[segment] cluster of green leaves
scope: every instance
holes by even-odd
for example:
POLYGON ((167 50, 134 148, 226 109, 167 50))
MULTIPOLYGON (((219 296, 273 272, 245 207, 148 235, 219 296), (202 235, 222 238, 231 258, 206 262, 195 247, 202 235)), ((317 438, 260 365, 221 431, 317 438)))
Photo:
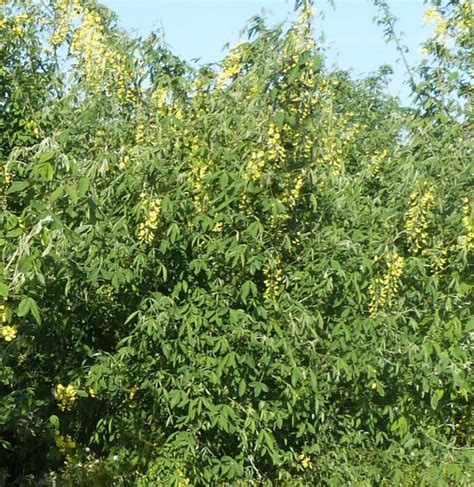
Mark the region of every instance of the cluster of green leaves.
MULTIPOLYGON (((156 36, 133 40, 118 28, 113 14, 91 0, 48 0, 46 8, 25 0, 3 3, 0 17, 1 61, 0 217, 2 329, 0 340, 0 470, 9 484, 59 480, 65 485, 177 485, 274 484, 330 485, 364 483, 418 485, 469 484, 472 459, 472 252, 473 248, 471 140, 465 124, 469 116, 464 77, 470 46, 464 37, 451 48, 440 49, 436 40, 429 44, 432 59, 411 79, 418 100, 409 110, 385 93, 386 69, 364 80, 354 80, 345 72, 327 69, 311 34, 311 2, 297 1, 298 18, 290 28, 269 27, 257 16, 247 27, 248 40, 232 49, 219 70, 214 66, 192 67, 172 54, 156 36), (440 74, 437 79, 423 79, 430 66, 440 74), (66 401, 57 388, 70 385, 70 396, 66 401)), ((454 25, 466 8, 464 2, 452 1, 439 11, 454 25)), ((387 29, 393 29, 393 19, 385 17, 387 29)))

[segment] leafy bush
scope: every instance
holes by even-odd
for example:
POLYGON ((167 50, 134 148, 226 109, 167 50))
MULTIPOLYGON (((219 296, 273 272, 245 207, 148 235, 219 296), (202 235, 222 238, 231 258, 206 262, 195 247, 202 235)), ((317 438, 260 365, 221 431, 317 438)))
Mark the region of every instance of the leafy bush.
MULTIPOLYGON (((156 36, 134 40, 118 28, 113 14, 93 1, 49 0, 47 10, 30 1, 2 2, 1 35, 1 217, 0 242, 2 246, 0 377, 0 471, 10 484, 60 483, 64 485, 116 485, 317 484, 438 485, 469 484, 472 459, 472 252, 474 245, 471 147, 466 75, 472 43, 465 37, 471 14, 469 2, 437 2, 428 15, 438 23, 434 37, 426 43, 427 60, 411 78, 415 103, 408 109, 384 92, 388 71, 384 68, 367 79, 353 81, 347 72, 325 68, 323 52, 313 40, 311 2, 296 2, 298 18, 289 29, 268 26, 257 16, 247 26, 248 40, 232 48, 220 66, 193 67, 173 55, 156 36)), ((399 42, 385 1, 377 1, 387 33, 399 42)))

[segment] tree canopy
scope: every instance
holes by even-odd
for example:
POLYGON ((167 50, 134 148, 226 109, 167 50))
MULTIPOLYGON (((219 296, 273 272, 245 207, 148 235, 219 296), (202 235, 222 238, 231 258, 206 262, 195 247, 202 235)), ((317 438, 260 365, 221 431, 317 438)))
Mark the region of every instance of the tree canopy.
MULTIPOLYGON (((474 235, 470 65, 472 57, 472 4, 467 0, 431 0, 425 17, 434 24, 433 36, 424 43, 425 60, 417 67, 406 66, 413 102, 408 108, 386 93, 387 67, 362 80, 328 66, 313 36, 313 1, 296 1, 297 20, 289 27, 269 25, 258 15, 249 22, 242 43, 232 47, 219 65, 192 65, 171 53, 159 33, 136 39, 119 28, 115 14, 93 0, 0 1, 0 482, 11 485, 243 485, 470 485, 473 480, 472 358, 474 325, 472 300, 474 235)), ((374 0, 384 34, 405 52, 387 2, 374 0)))

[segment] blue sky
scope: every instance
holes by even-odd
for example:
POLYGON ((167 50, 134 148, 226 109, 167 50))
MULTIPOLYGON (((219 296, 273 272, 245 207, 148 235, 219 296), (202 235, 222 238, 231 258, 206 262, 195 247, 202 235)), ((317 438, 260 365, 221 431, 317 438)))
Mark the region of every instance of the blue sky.
MULTIPOLYGON (((188 60, 198 58, 203 62, 216 62, 224 56, 223 47, 228 41, 231 45, 238 41, 240 32, 250 17, 263 11, 270 22, 276 23, 292 17, 293 0, 101 0, 119 15, 122 26, 133 33, 144 35, 157 28, 163 28, 166 41, 176 54, 188 60)), ((407 91, 403 84, 403 67, 397 64, 398 55, 393 45, 384 44, 382 29, 371 20, 377 12, 369 0, 336 0, 336 10, 332 9, 327 1, 316 1, 316 8, 324 10, 325 17, 316 22, 316 35, 324 32, 326 40, 324 45, 328 48, 328 61, 352 72, 356 76, 370 73, 383 64, 391 64, 395 69, 394 79, 388 88, 391 93, 406 97, 407 91)), ((410 48, 409 59, 413 64, 420 60, 419 45, 428 33, 423 24, 424 0, 387 0, 392 10, 399 19, 399 27, 404 33, 405 44, 410 48)))

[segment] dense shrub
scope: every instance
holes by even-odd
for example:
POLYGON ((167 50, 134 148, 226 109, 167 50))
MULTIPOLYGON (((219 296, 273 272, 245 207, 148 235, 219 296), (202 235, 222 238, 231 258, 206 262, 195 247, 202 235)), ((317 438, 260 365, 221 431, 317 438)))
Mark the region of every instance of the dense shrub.
MULTIPOLYGON (((388 68, 360 81, 325 66, 323 50, 313 41, 311 3, 297 2, 297 19, 290 28, 268 26, 257 16, 247 26, 248 40, 232 48, 220 67, 189 65, 172 54, 157 36, 134 40, 117 27, 114 15, 91 0, 50 0, 45 8, 32 1, 3 2, 0 18, 1 195, 0 242, 2 246, 0 376, 0 471, 8 485, 58 481, 61 485, 131 485, 315 484, 438 485, 469 484, 472 461, 472 252, 474 245, 469 92, 466 79, 471 51, 469 1, 437 2, 427 15, 438 23, 433 38, 426 43, 427 61, 411 76, 414 104, 408 109, 384 92, 388 68)), ((395 37, 394 22, 384 2, 377 1, 388 36, 395 37)))

